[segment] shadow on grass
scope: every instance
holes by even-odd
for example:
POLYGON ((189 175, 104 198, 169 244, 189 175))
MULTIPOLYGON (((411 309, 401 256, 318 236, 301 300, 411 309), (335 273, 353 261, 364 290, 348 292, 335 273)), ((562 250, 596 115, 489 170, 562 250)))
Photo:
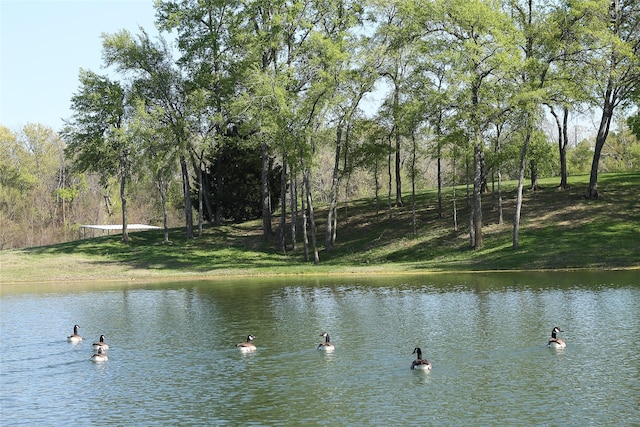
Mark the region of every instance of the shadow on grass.
POLYGON ((35 254, 79 254, 95 260, 96 264, 125 264, 132 268, 159 270, 178 270, 187 269, 193 272, 202 272, 223 269, 232 269, 275 267, 287 265, 287 258, 272 251, 253 230, 238 226, 225 226, 223 227, 206 227, 202 237, 187 240, 185 229, 179 228, 170 230, 171 243, 163 243, 164 231, 153 230, 129 233, 129 243, 123 243, 120 235, 105 236, 46 247, 33 248, 26 251, 35 254))
MULTIPOLYGON (((416 198, 416 236, 413 231, 410 197, 405 197, 405 207, 390 207, 380 204, 377 212, 374 199, 364 199, 350 202, 338 211, 339 224, 337 242, 329 251, 319 245, 321 264, 327 268, 338 267, 404 264, 408 269, 453 270, 551 269, 581 267, 611 267, 637 265, 640 261, 640 200, 636 195, 640 180, 640 174, 601 175, 600 186, 606 188, 599 200, 586 200, 583 196, 586 187, 580 184, 561 191, 554 187, 551 180, 546 180, 541 191, 525 191, 518 250, 512 248, 512 221, 515 208, 515 183, 505 184, 503 195, 503 225, 498 224, 497 198, 488 193, 483 196, 484 247, 475 251, 470 249, 467 227, 469 214, 464 198, 457 198, 459 229, 453 230, 452 195, 449 189, 443 193, 443 213, 438 215, 436 190, 425 191, 416 198)), ((195 273, 228 270, 260 270, 309 266, 304 260, 302 242, 284 255, 276 246, 275 240, 267 242, 262 237, 260 220, 242 224, 205 227, 202 237, 187 239, 184 228, 170 229, 170 243, 163 243, 163 230, 132 232, 128 243, 122 243, 120 235, 107 236, 30 249, 24 252, 36 254, 82 254, 98 265, 119 264, 132 268, 166 271, 182 270, 195 273)), ((324 243, 326 209, 317 208, 318 242, 324 243)))

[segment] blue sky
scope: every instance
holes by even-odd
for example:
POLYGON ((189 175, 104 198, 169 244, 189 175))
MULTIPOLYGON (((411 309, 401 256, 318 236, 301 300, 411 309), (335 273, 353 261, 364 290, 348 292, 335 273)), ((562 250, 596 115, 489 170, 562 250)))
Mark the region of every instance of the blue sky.
POLYGON ((101 74, 107 73, 102 65, 102 34, 126 29, 136 35, 141 26, 152 36, 157 34, 154 24, 155 14, 152 0, 0 0, 0 125, 9 127, 13 132, 19 132, 26 123, 41 123, 59 132, 63 124, 62 120, 71 117, 70 100, 79 87, 79 68, 89 69, 101 74))

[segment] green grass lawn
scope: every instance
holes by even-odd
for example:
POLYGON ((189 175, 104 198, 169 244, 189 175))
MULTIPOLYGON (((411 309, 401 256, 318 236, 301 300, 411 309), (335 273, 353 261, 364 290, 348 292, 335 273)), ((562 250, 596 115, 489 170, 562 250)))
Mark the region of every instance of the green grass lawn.
MULTIPOLYGON (((451 189, 444 192, 442 219, 438 215, 436 190, 420 192, 416 198, 417 234, 413 235, 411 194, 404 194, 405 207, 389 210, 385 199, 380 202, 380 211, 376 212, 373 198, 340 204, 336 245, 329 251, 320 246, 320 265, 304 261, 302 238, 294 249, 284 254, 271 242, 263 241, 259 221, 205 228, 202 236, 186 241, 184 227, 170 230, 171 244, 163 244, 163 231, 132 232, 128 244, 121 243, 119 234, 55 245, 0 253, 0 274, 2 283, 81 280, 157 279, 163 277, 206 277, 238 275, 317 274, 354 274, 460 271, 634 268, 640 267, 640 173, 632 174, 602 174, 599 179, 600 199, 587 201, 584 197, 589 176, 570 177, 571 189, 557 190, 558 178, 542 179, 540 191, 525 191, 522 211, 519 249, 512 249, 512 240, 516 182, 503 183, 503 224, 498 224, 497 197, 491 194, 483 195, 483 224, 484 246, 477 250, 470 249, 468 227, 469 217, 464 188, 457 189, 458 231, 454 230, 451 189)), ((321 206, 316 209, 319 245, 324 243, 326 210, 321 206)))

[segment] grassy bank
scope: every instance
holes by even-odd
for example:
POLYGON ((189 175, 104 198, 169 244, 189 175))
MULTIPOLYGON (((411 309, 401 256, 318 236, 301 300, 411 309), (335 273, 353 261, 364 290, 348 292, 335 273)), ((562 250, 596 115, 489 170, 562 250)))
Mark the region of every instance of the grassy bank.
MULTIPOLYGON (((303 246, 300 241, 295 249, 283 254, 271 243, 263 243, 259 221, 216 227, 206 227, 202 237, 186 240, 182 228, 171 229, 171 244, 163 244, 163 232, 151 231, 130 233, 131 242, 123 245, 118 234, 60 244, 0 253, 0 276, 2 284, 42 282, 128 280, 156 280, 162 278, 192 278, 239 275, 316 274, 352 274, 508 270, 635 268, 640 267, 640 173, 634 174, 602 174, 599 180, 600 200, 587 200, 583 198, 588 180, 588 176, 570 177, 571 189, 556 190, 557 178, 542 180, 542 191, 525 191, 518 250, 511 249, 516 182, 503 183, 503 225, 498 224, 497 198, 487 193, 483 200, 484 248, 474 251, 469 248, 468 224, 469 212, 466 205, 464 188, 457 188, 458 230, 453 227, 452 193, 448 188, 444 194, 442 219, 438 215, 436 190, 421 192, 416 199, 417 234, 413 236, 411 195, 404 195, 405 207, 389 209, 384 199, 378 213, 373 199, 353 201, 340 206, 337 243, 329 253, 320 247, 320 265, 304 261, 303 246)), ((320 207, 316 211, 319 244, 324 242, 324 223, 327 211, 320 207)))

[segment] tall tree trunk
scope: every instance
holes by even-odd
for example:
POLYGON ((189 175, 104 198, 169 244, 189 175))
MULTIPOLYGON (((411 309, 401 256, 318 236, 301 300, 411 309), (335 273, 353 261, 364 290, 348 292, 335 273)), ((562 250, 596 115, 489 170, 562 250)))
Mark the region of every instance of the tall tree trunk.
POLYGON ((400 137, 399 132, 396 132, 395 139, 395 171, 396 193, 396 206, 401 207, 404 205, 402 197, 402 187, 401 166, 400 137))
POLYGON ((466 154, 465 157, 465 174, 466 196, 466 205, 467 207, 471 207, 471 203, 470 184, 471 180, 470 179, 470 163, 468 154, 466 154))
POLYGON ((198 237, 202 237, 203 231, 203 190, 204 192, 203 183, 203 175, 202 168, 203 162, 202 157, 197 156, 194 150, 190 150, 190 158, 192 166, 196 174, 198 192, 197 205, 197 219, 198 237))
POLYGON ((531 185, 530 189, 534 191, 536 191, 540 189, 539 182, 539 175, 538 170, 537 163, 533 158, 530 162, 531 181, 531 185))
POLYGON ((198 237, 202 237, 203 233, 203 191, 204 193, 203 184, 203 179, 202 166, 200 163, 197 168, 198 190, 198 237))
POLYGON ((336 146, 334 158, 334 168, 333 168, 331 184, 329 195, 329 202, 327 222, 325 237, 325 247, 328 252, 333 247, 333 237, 335 232, 334 227, 334 219, 336 212, 338 193, 338 189, 340 181, 339 174, 339 164, 341 156, 342 136, 343 129, 341 124, 337 126, 336 135, 336 146))
POLYGON ((163 215, 163 220, 164 238, 163 243, 169 243, 168 217, 166 203, 166 196, 167 186, 164 179, 162 177, 160 172, 158 172, 158 176, 156 178, 156 188, 158 189, 161 200, 162 211, 163 215))
POLYGON ((514 217, 513 236, 512 247, 516 250, 519 246, 519 227, 520 223, 522 202, 523 194, 524 174, 526 163, 526 157, 531 135, 531 131, 527 131, 521 152, 519 167, 519 174, 516 198, 516 204, 514 217))
POLYGON ((453 177, 452 184, 452 195, 453 203, 452 201, 453 217, 453 221, 454 231, 458 231, 457 210, 456 187, 456 158, 454 155, 453 159, 452 170, 453 177))
POLYGON ((466 163, 465 166, 466 193, 466 205, 469 209, 470 212, 468 218, 468 225, 470 245, 471 248, 475 248, 475 236, 473 224, 474 216, 474 212, 471 194, 470 193, 470 181, 471 183, 470 174, 470 163, 468 154, 465 158, 466 163))
POLYGON ((568 142, 568 123, 569 109, 566 107, 564 107, 563 112, 562 130, 563 136, 561 140, 559 137, 559 147, 560 165, 560 169, 561 179, 559 187, 562 189, 566 189, 569 187, 568 182, 567 156, 568 142))
POLYGON ((375 196, 376 218, 376 223, 380 222, 379 221, 380 211, 380 184, 378 176, 378 169, 379 163, 377 159, 374 162, 374 178, 375 196))
POLYGON ((497 173, 497 181, 498 179, 497 185, 498 191, 497 189, 498 197, 498 214, 499 218, 498 221, 499 225, 503 225, 504 222, 503 217, 503 203, 501 190, 502 178, 501 170, 498 166, 497 173))
POLYGON ((281 204, 280 202, 281 210, 279 232, 279 245, 282 252, 284 255, 286 252, 286 234, 285 230, 286 224, 286 213, 287 179, 287 170, 286 153, 283 153, 282 160, 281 183, 281 187, 280 191, 281 197, 281 204))
POLYGON ((120 181, 120 193, 122 208, 122 242, 127 242, 129 241, 127 217, 127 201, 125 192, 126 186, 126 176, 123 174, 120 181))
POLYGON ((190 195, 190 187, 188 171, 186 160, 183 154, 180 157, 180 162, 182 175, 183 187, 183 193, 185 204, 186 238, 191 239, 194 237, 193 232, 193 210, 190 195))
POLYGON ((270 162, 269 155, 268 146, 264 140, 261 144, 261 157, 262 161, 261 176, 261 186, 262 208, 263 239, 268 242, 272 235, 271 214, 271 209, 269 181, 270 162))
MULTIPOLYGON (((393 100, 393 127, 392 131, 395 144, 395 148, 393 152, 395 153, 395 175, 396 197, 395 205, 398 207, 403 207, 402 192, 400 149, 400 142, 401 138, 400 131, 400 119, 399 115, 400 111, 399 101, 400 91, 398 80, 398 76, 399 72, 398 68, 398 64, 396 61, 396 71, 393 80, 394 85, 393 100)), ((390 141, 390 149, 391 147, 391 139, 390 141)))
POLYGON ((317 229, 314 216, 314 212, 310 182, 310 173, 307 168, 304 174, 303 172, 304 177, 305 191, 306 192, 307 208, 309 220, 309 225, 311 237, 311 248, 313 252, 313 261, 315 265, 319 264, 319 255, 317 247, 317 229))
POLYGON ((214 214, 211 202, 210 194, 211 192, 211 185, 208 173, 206 173, 207 168, 203 161, 203 177, 202 182, 203 188, 204 206, 207 212, 209 220, 208 222, 211 224, 214 222, 214 214))
POLYGON ((479 132, 476 136, 476 142, 474 146, 474 178, 473 201, 473 228, 474 242, 473 249, 483 248, 482 216, 482 202, 481 198, 483 179, 482 169, 483 157, 483 151, 480 138, 481 138, 479 132))
POLYGON ((388 172, 388 200, 389 218, 391 221, 392 217, 392 204, 391 200, 392 190, 392 178, 391 163, 392 165, 391 158, 392 154, 391 145, 391 135, 389 135, 389 143, 388 166, 387 165, 388 172))
POLYGON ((563 117, 561 121, 560 118, 553 107, 551 105, 547 105, 556 123, 558 134, 558 147, 560 167, 560 183, 558 188, 563 189, 568 188, 568 176, 567 167, 566 152, 568 145, 568 132, 567 128, 568 122, 568 108, 563 106, 563 117))
POLYGON ((301 199, 300 197, 301 205, 302 216, 303 240, 303 247, 304 259, 307 263, 309 260, 309 249, 308 226, 308 211, 306 207, 306 173, 303 165, 302 177, 301 192, 301 199))
POLYGON ((441 218, 443 217, 442 202, 442 166, 441 168, 442 163, 441 150, 440 146, 438 144, 437 151, 437 187, 438 209, 438 217, 441 218))
MULTIPOLYGON (((496 168, 497 182, 497 199, 498 209, 498 222, 501 226, 504 223, 503 218, 503 203, 501 190, 502 178, 501 168, 501 164, 498 164, 496 168)), ((502 125, 496 125, 496 140, 494 152, 497 156, 501 153, 501 143, 502 125)))
POLYGON ((291 245, 292 250, 296 250, 297 234, 298 210, 298 190, 297 175, 292 168, 290 174, 290 197, 291 225, 291 245))
MULTIPOLYGON (((342 150, 344 154, 343 162, 343 173, 346 173, 345 189, 344 212, 344 221, 347 222, 349 221, 348 211, 350 182, 351 172, 349 166, 348 159, 350 138, 351 132, 351 126, 347 123, 346 135, 344 141, 344 150, 342 150)), ((335 244, 336 236, 337 227, 334 227, 334 232, 333 241, 335 244)), ((336 223, 337 221, 337 215, 336 217, 336 223)))
POLYGON ((215 169, 215 181, 216 189, 215 193, 216 197, 215 203, 214 224, 217 225, 221 225, 223 217, 222 195, 224 190, 224 177, 222 171, 221 149, 218 149, 215 160, 216 164, 215 169))
POLYGON ((614 104, 608 100, 611 98, 610 91, 608 91, 602 114, 598 131, 596 138, 590 176, 589 186, 586 194, 586 198, 591 199, 597 199, 599 195, 597 188, 598 172, 600 156, 608 135, 613 114, 614 104))
POLYGON ((416 212, 416 202, 415 179, 415 174, 416 152, 416 141, 415 134, 413 131, 411 135, 412 139, 412 146, 411 169, 411 176, 412 198, 412 227, 413 235, 415 236, 417 235, 416 212))
POLYGON ((442 132, 441 128, 442 116, 442 112, 441 109, 438 113, 438 117, 436 126, 437 154, 437 187, 438 209, 438 217, 441 218, 443 217, 442 195, 442 148, 441 144, 442 132))

